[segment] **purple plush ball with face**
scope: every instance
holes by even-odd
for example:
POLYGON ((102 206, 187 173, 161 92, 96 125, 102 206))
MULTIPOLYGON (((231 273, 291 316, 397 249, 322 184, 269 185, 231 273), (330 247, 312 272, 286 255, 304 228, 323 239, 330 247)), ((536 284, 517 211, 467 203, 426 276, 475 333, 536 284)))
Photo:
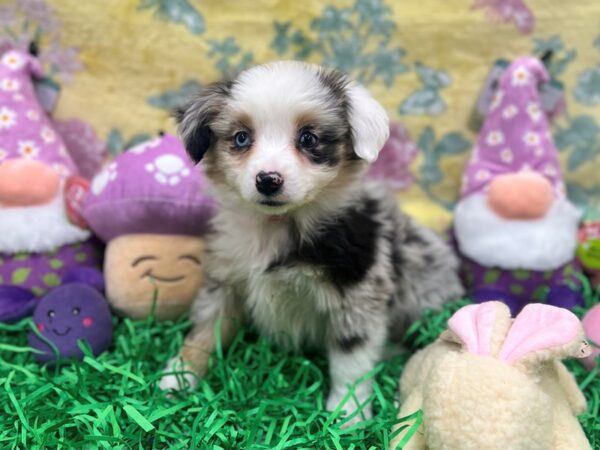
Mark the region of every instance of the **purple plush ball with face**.
MULTIPOLYGON (((107 301, 98 291, 83 283, 72 283, 56 288, 40 300, 33 314, 34 323, 41 334, 55 345, 62 358, 82 358, 83 354, 76 342, 81 339, 87 341, 96 356, 108 348, 112 340, 112 325, 111 314, 107 301)), ((56 356, 51 347, 34 333, 30 331, 29 338, 29 345, 33 348, 44 352, 35 354, 36 359, 43 363, 55 360, 56 356)))

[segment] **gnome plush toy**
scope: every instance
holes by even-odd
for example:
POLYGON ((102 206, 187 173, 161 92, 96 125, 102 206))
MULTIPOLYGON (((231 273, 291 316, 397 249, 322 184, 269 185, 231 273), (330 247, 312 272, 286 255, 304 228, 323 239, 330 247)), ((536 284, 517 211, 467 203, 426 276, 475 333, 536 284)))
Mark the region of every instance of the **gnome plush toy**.
POLYGON ((191 164, 181 143, 175 136, 165 135, 137 146, 120 155, 93 179, 83 213, 93 232, 107 243, 104 268, 107 298, 117 312, 133 318, 144 318, 150 313, 155 302, 155 317, 159 319, 172 319, 186 311, 202 286, 203 236, 215 211, 214 203, 206 192, 206 184, 201 172, 191 164))
POLYGON ((38 296, 61 284, 66 277, 77 278, 79 270, 99 266, 99 259, 95 244, 90 239, 91 234, 77 223, 77 204, 85 190, 86 181, 77 176, 77 169, 60 136, 36 98, 31 77, 42 76, 42 69, 35 57, 20 51, 12 50, 3 54, 0 60, 0 321, 16 320, 31 313, 38 296))
POLYGON ((577 290, 575 254, 578 224, 580 214, 566 197, 555 146, 550 132, 548 119, 541 104, 539 86, 550 78, 540 60, 528 56, 513 61, 501 78, 464 176, 461 197, 455 211, 454 232, 458 249, 463 258, 463 272, 466 284, 476 301, 501 299, 508 304, 515 315, 529 301, 545 302, 560 306, 571 307, 581 303, 581 295, 577 290))

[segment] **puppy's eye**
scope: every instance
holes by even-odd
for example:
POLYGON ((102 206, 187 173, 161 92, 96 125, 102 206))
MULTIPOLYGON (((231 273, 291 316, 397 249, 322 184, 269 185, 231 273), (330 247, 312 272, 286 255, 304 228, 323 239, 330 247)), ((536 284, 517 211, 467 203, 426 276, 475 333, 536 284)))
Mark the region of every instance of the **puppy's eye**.
POLYGON ((300 136, 298 142, 299 147, 303 149, 312 149, 317 145, 318 141, 317 137, 312 133, 308 131, 303 131, 300 136))
POLYGON ((53 310, 49 310, 47 313, 47 315, 49 318, 53 318, 55 316, 55 312, 53 310))
POLYGON ((234 142, 235 146, 239 149, 244 149, 250 146, 251 143, 250 134, 244 131, 240 131, 235 134, 234 138, 234 142))
POLYGON ((76 316, 80 314, 80 308, 75 307, 74 309, 73 307, 72 314, 76 316))

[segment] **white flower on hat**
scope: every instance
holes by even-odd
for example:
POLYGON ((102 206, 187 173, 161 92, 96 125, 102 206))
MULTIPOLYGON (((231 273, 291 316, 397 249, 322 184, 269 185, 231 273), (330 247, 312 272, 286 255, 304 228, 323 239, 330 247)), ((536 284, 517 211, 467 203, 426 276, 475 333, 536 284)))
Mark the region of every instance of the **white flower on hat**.
POLYGON ((2 64, 7 67, 13 70, 18 70, 23 67, 25 63, 25 59, 20 55, 16 52, 12 51, 5 54, 2 58, 2 64))
POLYGON ((541 108, 537 102, 529 102, 527 106, 527 112, 532 121, 536 122, 541 118, 542 114, 541 108))
POLYGON ((487 138, 486 136, 486 141, 488 145, 495 146, 503 143, 504 141, 504 136, 502 132, 498 130, 496 130, 488 133, 487 138))
POLYGON ((500 157, 503 162, 508 163, 512 162, 514 158, 514 155, 512 151, 508 148, 504 148, 500 153, 500 157))
POLYGON ((2 107, 0 110, 0 129, 8 129, 12 127, 16 124, 16 113, 12 110, 6 107, 2 107))
POLYGON ((58 173, 61 178, 65 178, 69 176, 71 174, 70 171, 64 164, 60 163, 55 163, 51 165, 53 169, 54 170, 58 173))
POLYGON ((18 141, 18 153, 22 156, 27 159, 34 159, 38 157, 39 153, 39 149, 32 140, 27 140, 23 141, 18 141))
POLYGON ((167 184, 173 186, 177 185, 182 180, 180 178, 189 176, 190 171, 183 160, 179 156, 172 154, 164 154, 156 158, 153 163, 148 163, 145 167, 146 171, 154 174, 154 179, 161 184, 167 184))
POLYGON ((3 78, 0 82, 0 89, 4 91, 11 92, 17 91, 20 87, 20 84, 18 80, 11 78, 3 78))
POLYGON ((479 181, 485 181, 490 179, 491 175, 489 171, 485 169, 481 169, 477 171, 475 175, 475 179, 479 181))
POLYGON ((512 75, 512 86, 521 86, 525 85, 529 82, 530 78, 530 73, 527 68, 523 66, 518 66, 514 71, 512 75))
POLYGON ((45 143, 51 143, 55 141, 55 134, 54 132, 51 128, 47 126, 43 126, 41 130, 40 135, 42 139, 45 143))
POLYGON ((490 104, 490 111, 494 110, 500 105, 502 101, 504 96, 504 92, 501 90, 499 90, 494 93, 492 100, 490 104))
POLYGON ((523 140, 527 146, 536 146, 540 144, 540 137, 538 133, 533 132, 529 131, 530 132, 525 133, 523 137, 523 140))
POLYGON ((90 188, 93 194, 97 195, 101 194, 110 182, 115 180, 118 174, 117 169, 118 167, 116 162, 112 162, 101 172, 95 176, 93 180, 90 188))
POLYGON ((534 151, 534 155, 537 157, 541 157, 543 156, 545 152, 544 148, 540 147, 537 147, 534 151))
POLYGON ((510 105, 505 108, 504 108, 502 112, 502 116, 506 119, 510 119, 516 116, 518 112, 518 108, 514 105, 510 105))
POLYGON ((40 115, 38 111, 32 110, 28 110, 26 113, 26 117, 31 120, 34 121, 39 121, 40 117, 40 115))
POLYGON ((546 164, 543 171, 546 176, 552 177, 556 176, 558 173, 556 169, 553 165, 549 164, 546 164))

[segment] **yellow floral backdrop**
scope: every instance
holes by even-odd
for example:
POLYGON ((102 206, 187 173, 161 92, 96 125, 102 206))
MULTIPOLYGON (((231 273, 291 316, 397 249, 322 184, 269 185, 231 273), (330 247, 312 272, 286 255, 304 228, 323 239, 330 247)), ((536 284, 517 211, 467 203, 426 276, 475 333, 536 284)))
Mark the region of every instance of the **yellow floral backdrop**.
POLYGON ((476 136, 468 127, 468 120, 487 73, 497 59, 554 51, 550 69, 554 78, 564 84, 568 111, 554 123, 554 132, 571 198, 580 205, 600 204, 600 0, 336 0, 108 0, 4 0, 0 2, 1 47, 25 46, 33 39, 39 43, 40 57, 53 83, 61 89, 55 116, 63 120, 73 118, 90 125, 112 155, 160 130, 175 131, 168 111, 197 88, 249 65, 279 59, 301 59, 344 69, 366 84, 387 109, 396 127, 394 137, 402 166, 395 169, 396 186, 405 209, 422 221, 439 229, 448 224, 459 189, 461 174, 476 136))

